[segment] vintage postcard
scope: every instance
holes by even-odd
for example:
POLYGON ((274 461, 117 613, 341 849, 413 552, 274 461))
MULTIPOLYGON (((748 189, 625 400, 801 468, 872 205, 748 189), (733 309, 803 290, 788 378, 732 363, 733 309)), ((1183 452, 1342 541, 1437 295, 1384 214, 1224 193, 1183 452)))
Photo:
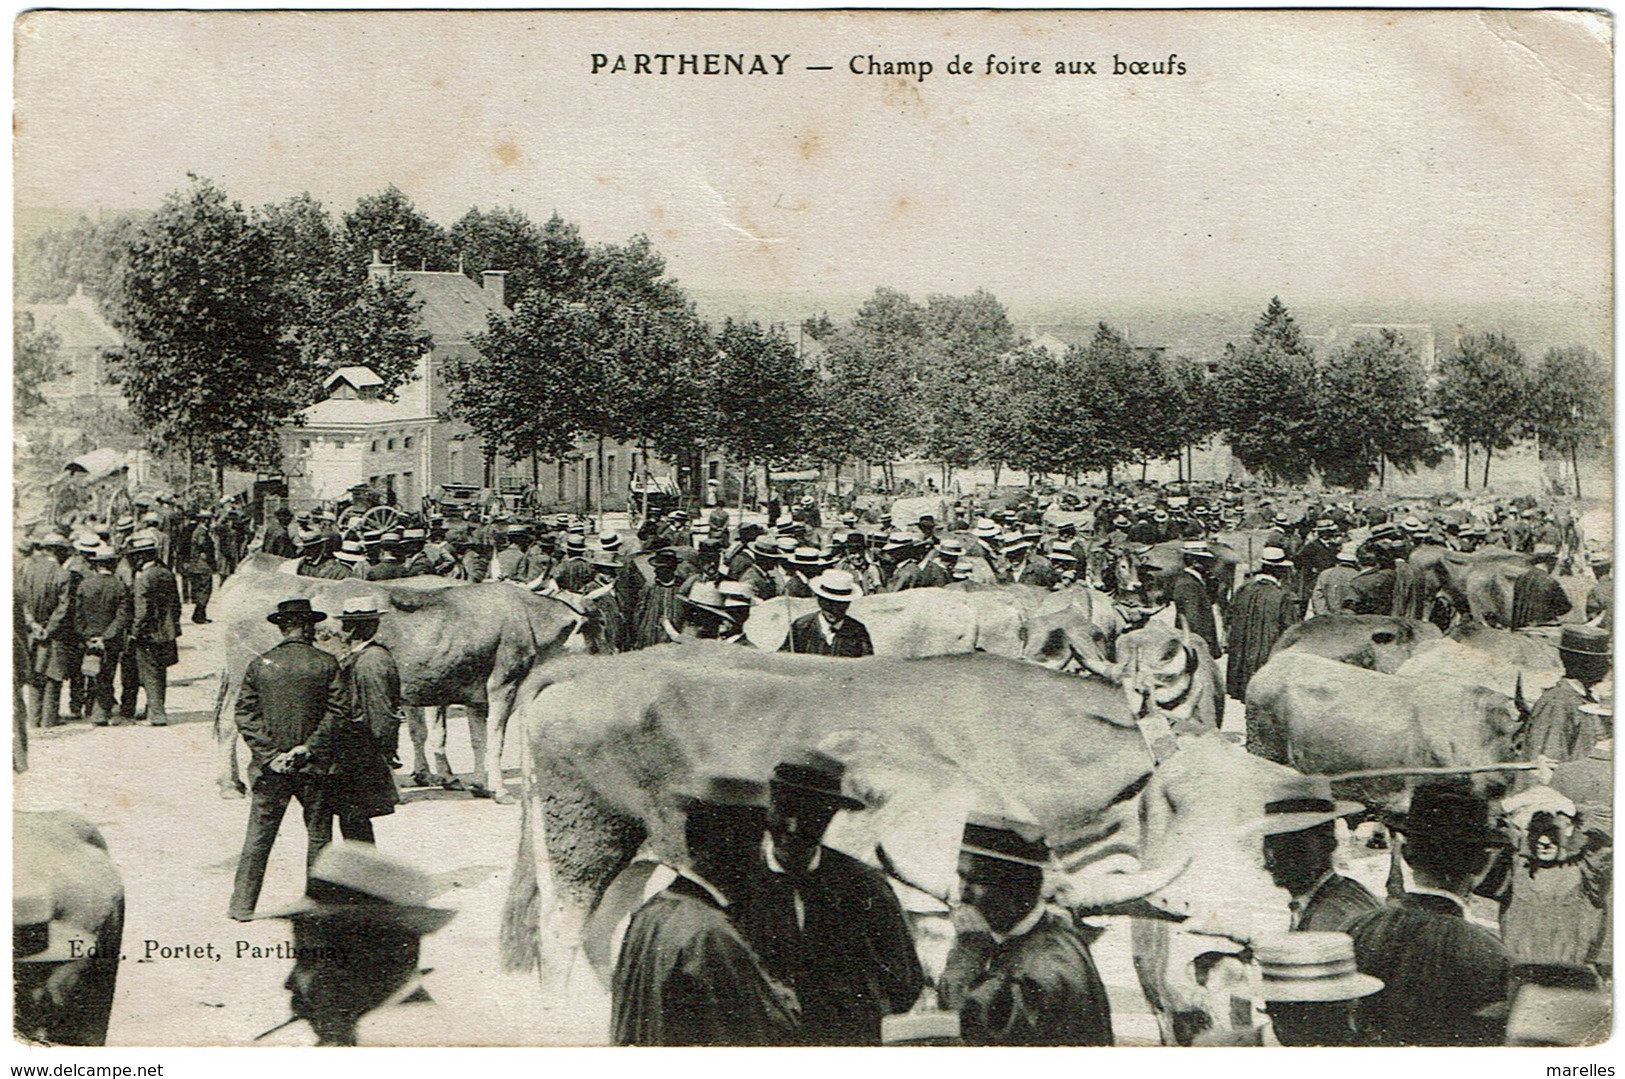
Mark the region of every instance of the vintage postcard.
POLYGON ((1613 19, 1596 11, 42 11, 14 20, 14 1037, 43 1065, 63 1046, 166 1048, 301 1045, 1597 1046, 1612 1035, 1613 19))

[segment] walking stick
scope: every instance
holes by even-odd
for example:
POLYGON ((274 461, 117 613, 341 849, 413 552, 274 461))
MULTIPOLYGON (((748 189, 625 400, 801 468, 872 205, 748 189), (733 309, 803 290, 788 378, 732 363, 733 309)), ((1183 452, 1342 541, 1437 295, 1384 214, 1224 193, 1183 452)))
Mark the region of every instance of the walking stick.
POLYGON ((1417 775, 1428 776, 1442 776, 1461 775, 1507 771, 1532 771, 1542 766, 1539 762, 1506 762, 1508 763, 1470 766, 1421 766, 1363 770, 1317 776, 1332 782, 1417 775))

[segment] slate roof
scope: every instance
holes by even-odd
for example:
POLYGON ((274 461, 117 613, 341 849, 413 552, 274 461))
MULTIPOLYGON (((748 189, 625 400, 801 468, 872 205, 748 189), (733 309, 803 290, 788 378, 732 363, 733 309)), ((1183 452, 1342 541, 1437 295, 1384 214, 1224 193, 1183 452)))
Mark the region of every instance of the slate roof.
POLYGON ((462 273, 429 271, 397 271, 395 276, 409 283, 415 293, 424 303, 419 317, 438 348, 486 332, 489 314, 509 315, 510 309, 496 300, 495 291, 485 289, 462 273))

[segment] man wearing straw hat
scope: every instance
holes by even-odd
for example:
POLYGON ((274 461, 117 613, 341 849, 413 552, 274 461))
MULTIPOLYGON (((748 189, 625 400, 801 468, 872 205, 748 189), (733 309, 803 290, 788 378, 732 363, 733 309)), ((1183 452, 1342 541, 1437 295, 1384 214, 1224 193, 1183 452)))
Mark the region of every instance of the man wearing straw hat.
POLYGON ((584 594, 590 587, 594 574, 590 563, 587 558, 587 545, 584 535, 567 534, 564 540, 564 557, 553 570, 553 578, 562 590, 584 594))
POLYGON ((964 826, 959 857, 960 893, 971 919, 983 922, 987 931, 962 929, 939 988, 941 1006, 959 1012, 964 1044, 1013 1046, 1114 1045, 1109 999, 1085 941, 1067 918, 1046 909, 1042 899, 1044 871, 1054 863, 1035 825, 1000 816, 973 814, 964 826))
POLYGON ((1234 594, 1229 613, 1226 683, 1228 696, 1245 701, 1247 685, 1253 675, 1264 665, 1281 634, 1299 620, 1295 598, 1289 589, 1293 564, 1280 547, 1269 546, 1262 550, 1260 570, 1234 594))
POLYGON ((865 625, 847 613, 850 603, 860 594, 856 580, 848 571, 830 569, 812 579, 808 585, 818 602, 819 610, 796 619, 791 625, 790 633, 780 650, 802 654, 855 658, 874 655, 874 649, 865 625))
POLYGON ((1360 883, 1335 871, 1332 860, 1337 844, 1335 821, 1363 810, 1361 803, 1333 800, 1329 783, 1323 779, 1305 778, 1303 791, 1267 804, 1261 827, 1264 864, 1276 886, 1289 893, 1292 931, 1338 931, 1356 916, 1379 907, 1379 901, 1360 883))
POLYGON ((680 595, 682 623, 679 629, 683 635, 703 640, 715 640, 730 636, 737 626, 738 610, 728 606, 717 585, 698 579, 686 595, 680 595))
POLYGON ((931 555, 924 561, 915 587, 943 587, 953 582, 952 572, 959 559, 965 556, 967 551, 964 541, 955 536, 950 535, 942 538, 931 555))
POLYGON ((1384 988, 1381 979, 1358 972, 1352 942, 1347 933, 1327 931, 1305 931, 1288 933, 1254 942, 1252 949, 1261 971, 1259 996, 1265 1003, 1268 1021, 1244 1030, 1205 1033, 1196 1037, 1195 1046, 1347 1046, 1357 1043, 1356 1002, 1384 988))
POLYGON ((439 1009, 423 983, 428 971, 419 969, 421 938, 440 929, 456 912, 430 905, 436 890, 431 876, 415 867, 378 853, 370 844, 347 844, 324 849, 311 866, 306 897, 291 906, 256 916, 291 921, 295 964, 284 985, 289 991, 292 1018, 257 1037, 256 1041, 301 1020, 309 1024, 320 1046, 451 1044, 469 1037, 468 1030, 434 1030, 439 1009))
POLYGON ((795 991, 802 1008, 801 1045, 880 1045, 881 1021, 885 1015, 907 1011, 919 997, 925 983, 920 961, 897 897, 880 872, 822 843, 836 812, 865 809, 865 803, 842 792, 845 765, 826 754, 808 749, 794 754, 776 766, 768 786, 771 800, 761 855, 735 921, 772 976, 795 991))
POLYGON ((1478 1013, 1505 999, 1510 962, 1506 948, 1494 934, 1466 920, 1467 901, 1487 870, 1491 851, 1511 844, 1490 826, 1487 802, 1462 779, 1422 783, 1413 791, 1409 811, 1393 820, 1391 826, 1403 835, 1402 855, 1414 881, 1407 892, 1383 907, 1354 918, 1345 929, 1353 939, 1359 970, 1383 980, 1385 988, 1362 1004, 1360 1043, 1387 1046, 1459 1046, 1500 1044, 1505 1023, 1478 1013))
POLYGON ((314 627, 328 617, 303 597, 284 600, 266 618, 282 632, 282 642, 248 664, 236 704, 236 723, 251 753, 248 769, 251 797, 247 826, 228 915, 239 922, 253 917, 271 851, 290 799, 300 802, 307 832, 307 869, 331 839, 332 815, 317 777, 304 771, 306 752, 295 754, 314 733, 326 714, 339 665, 331 655, 314 647, 314 627))
POLYGON ((1566 677, 1544 692, 1531 711, 1527 727, 1526 744, 1530 754, 1561 762, 1583 758, 1602 734, 1599 717, 1582 709, 1584 705, 1596 702, 1595 688, 1611 673, 1611 635, 1609 631, 1589 625, 1570 625, 1561 630, 1559 653, 1566 677))
POLYGON ((766 823, 767 791, 758 780, 714 775, 700 779, 674 795, 674 804, 684 812, 688 863, 670 885, 633 914, 612 975, 612 1043, 619 1045, 782 1045, 796 1042, 799 1007, 792 992, 772 979, 733 922, 734 907, 745 895, 766 823))

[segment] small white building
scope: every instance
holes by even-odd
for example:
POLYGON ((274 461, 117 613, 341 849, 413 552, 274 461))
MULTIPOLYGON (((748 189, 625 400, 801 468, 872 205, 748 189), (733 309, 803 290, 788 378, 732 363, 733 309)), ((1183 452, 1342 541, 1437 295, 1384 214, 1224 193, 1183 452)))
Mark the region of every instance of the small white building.
POLYGON ((368 367, 345 367, 331 373, 325 381, 326 398, 302 411, 303 424, 283 430, 283 457, 291 504, 302 507, 345 498, 356 485, 371 484, 381 493, 391 493, 402 506, 416 506, 432 477, 430 458, 433 429, 438 422, 430 406, 426 357, 419 365, 418 377, 400 388, 394 401, 381 399, 382 380, 368 367))

